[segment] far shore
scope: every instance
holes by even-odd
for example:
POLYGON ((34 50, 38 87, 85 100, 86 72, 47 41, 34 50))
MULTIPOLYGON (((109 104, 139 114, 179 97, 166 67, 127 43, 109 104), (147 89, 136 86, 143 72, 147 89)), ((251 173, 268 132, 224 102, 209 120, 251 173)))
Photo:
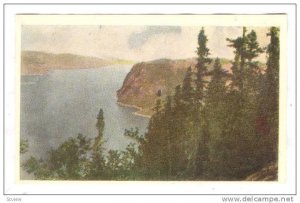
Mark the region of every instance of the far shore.
POLYGON ((131 66, 133 65, 131 64, 121 64, 115 63, 117 64, 109 64, 96 67, 66 67, 50 68, 49 69, 45 68, 44 70, 36 72, 34 71, 27 73, 25 73, 21 71, 21 76, 40 76, 45 75, 52 71, 61 70, 73 70, 90 69, 98 69, 106 67, 110 67, 114 68, 114 66, 122 65, 131 66))

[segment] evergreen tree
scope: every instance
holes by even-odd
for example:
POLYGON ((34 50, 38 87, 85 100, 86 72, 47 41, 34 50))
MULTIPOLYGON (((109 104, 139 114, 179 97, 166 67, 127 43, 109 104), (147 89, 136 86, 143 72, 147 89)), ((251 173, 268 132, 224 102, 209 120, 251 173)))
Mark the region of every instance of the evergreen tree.
POLYGON ((233 74, 232 81, 232 88, 235 89, 237 88, 241 95, 241 101, 243 101, 244 100, 243 95, 244 91, 245 67, 245 61, 247 53, 246 51, 247 43, 246 33, 246 29, 244 26, 242 36, 235 39, 228 39, 227 37, 227 41, 231 44, 227 45, 235 49, 234 51, 235 55, 233 64, 232 69, 233 74))
POLYGON ((166 160, 165 153, 166 147, 167 147, 165 138, 163 139, 165 131, 164 124, 163 111, 161 101, 160 99, 157 99, 155 107, 153 108, 155 113, 151 118, 148 125, 148 131, 145 135, 144 142, 142 146, 142 153, 143 155, 142 160, 142 164, 145 169, 145 176, 151 179, 154 178, 158 179, 159 178, 163 178, 166 176, 167 164, 165 164, 166 160))
POLYGON ((190 131, 190 138, 192 142, 189 147, 192 152, 189 165, 191 169, 193 176, 204 176, 205 165, 208 161, 208 142, 209 136, 207 132, 207 128, 205 114, 203 111, 203 106, 205 99, 206 85, 207 81, 205 81, 204 76, 207 75, 207 67, 211 62, 209 50, 207 47, 207 42, 208 40, 205 34, 204 28, 202 28, 198 36, 198 42, 197 55, 198 55, 196 67, 196 78, 195 83, 196 87, 196 91, 195 95, 196 103, 192 111, 191 118, 193 125, 189 127, 190 131))
POLYGON ((104 150, 103 145, 103 135, 105 124, 104 117, 104 113, 102 108, 101 107, 97 116, 97 120, 96 127, 98 131, 98 135, 94 138, 93 148, 92 155, 92 160, 90 166, 90 172, 89 174, 91 179, 100 179, 104 177, 105 175, 105 161, 103 153, 104 150))
POLYGON ((269 33, 266 35, 270 37, 270 42, 267 48, 267 68, 264 75, 260 94, 259 107, 257 122, 257 134, 261 137, 262 141, 265 145, 265 150, 262 156, 261 162, 265 162, 276 161, 278 157, 278 134, 279 124, 278 122, 279 116, 279 61, 280 57, 279 28, 275 27, 271 27, 269 33))
POLYGON ((190 103, 191 103, 193 99, 193 95, 192 78, 192 70, 191 65, 187 70, 187 71, 184 78, 182 86, 182 97, 183 101, 190 103))
POLYGON ((180 112, 180 111, 182 108, 182 89, 180 85, 177 85, 175 89, 174 100, 174 111, 179 112, 180 112))
POLYGON ((166 152, 166 158, 168 163, 167 176, 170 177, 174 174, 172 174, 173 170, 173 166, 177 164, 175 163, 174 162, 174 157, 176 153, 174 149, 174 145, 172 144, 174 131, 173 130, 172 131, 174 122, 173 119, 173 113, 172 102, 172 98, 173 97, 169 96, 166 98, 166 102, 164 108, 164 115, 166 123, 166 127, 165 125, 166 131, 166 145, 167 143, 166 152))
POLYGON ((222 148, 225 144, 224 142, 225 140, 223 132, 227 127, 224 122, 228 115, 226 110, 229 106, 226 106, 226 98, 228 97, 227 93, 226 82, 227 76, 222 69, 219 57, 214 62, 213 70, 211 72, 211 80, 208 86, 207 91, 206 104, 204 108, 206 122, 203 129, 207 129, 206 134, 209 135, 209 140, 206 152, 207 152, 206 156, 208 156, 207 160, 206 165, 203 164, 204 169, 206 170, 206 174, 207 178, 212 177, 220 176, 220 170, 224 170, 222 167, 223 158, 222 155, 226 152, 222 148))
POLYGON ((219 176, 235 178, 243 178, 248 174, 256 170, 260 167, 260 163, 258 161, 260 154, 260 149, 256 149, 260 141, 256 135, 256 128, 255 124, 256 120, 257 97, 257 87, 254 81, 258 77, 257 68, 257 64, 253 59, 257 57, 262 51, 257 42, 256 37, 256 33, 253 31, 246 35, 246 29, 244 26, 242 36, 235 39, 226 39, 230 42, 229 46, 234 48, 235 58, 232 68, 232 83, 231 88, 227 95, 225 102, 226 109, 224 111, 226 116, 223 122, 222 137, 221 141, 223 145, 220 151, 215 153, 215 157, 221 157, 221 159, 217 162, 227 170, 219 171, 215 171, 219 176))
POLYGON ((197 135, 200 137, 196 137, 196 141, 193 150, 196 150, 195 156, 193 162, 195 162, 195 170, 191 175, 194 177, 206 178, 208 172, 209 154, 210 132, 209 134, 207 116, 205 111, 201 111, 200 133, 197 135))
POLYGON ((102 138, 103 137, 104 127, 105 126, 104 117, 103 109, 101 108, 99 111, 97 118, 97 122, 96 127, 98 131, 98 136, 102 138))
POLYGON ((160 97, 162 96, 162 92, 160 88, 157 92, 157 96, 160 97))
POLYGON ((216 58, 214 64, 212 72, 211 80, 209 84, 207 92, 208 92, 207 99, 206 97, 207 105, 211 105, 212 103, 216 104, 222 100, 223 98, 224 100, 225 92, 225 74, 223 70, 222 71, 221 63, 219 58, 216 58))
POLYGON ((268 91, 268 95, 266 95, 270 104, 267 106, 270 108, 266 111, 270 113, 270 117, 274 116, 274 118, 278 117, 279 94, 279 61, 280 55, 279 57, 280 52, 279 39, 279 28, 275 27, 271 27, 273 28, 270 28, 270 33, 269 31, 268 36, 270 36, 270 43, 268 46, 267 50, 268 58, 267 62, 266 79, 266 84, 268 91))
POLYGON ((205 34, 204 28, 202 28, 198 36, 198 41, 197 56, 198 54, 196 69, 197 67, 196 77, 197 75, 196 79, 195 84, 196 82, 196 97, 199 102, 203 99, 204 95, 205 82, 203 78, 207 71, 207 66, 211 63, 211 59, 208 56, 210 55, 209 50, 207 47, 207 42, 208 40, 206 35, 205 34))
POLYGON ((252 61, 263 52, 263 49, 258 45, 256 33, 253 29, 249 34, 246 35, 247 30, 244 26, 242 36, 235 39, 226 39, 230 44, 227 46, 234 48, 235 58, 232 67, 232 73, 233 71, 232 80, 232 89, 240 91, 241 102, 245 101, 248 93, 252 90, 252 93, 254 93, 256 88, 256 82, 258 77, 259 69, 258 71, 259 65, 258 61, 252 61))
MULTIPOLYGON (((258 42, 257 41, 257 36, 255 31, 253 29, 248 35, 247 33, 246 39, 247 41, 246 56, 245 58, 249 61, 247 62, 252 62, 253 59, 259 56, 259 54, 263 53, 263 49, 260 47, 258 42)), ((258 64, 253 64, 256 65, 258 64)))
POLYGON ((187 136, 188 132, 187 120, 190 115, 188 115, 190 111, 186 107, 182 98, 183 98, 183 91, 180 85, 177 85, 175 89, 175 93, 173 97, 174 99, 173 115, 172 124, 170 124, 170 128, 172 137, 172 143, 171 141, 172 149, 172 154, 171 156, 173 157, 172 162, 173 163, 172 168, 172 175, 176 176, 177 177, 182 177, 184 174, 186 170, 187 166, 187 158, 186 153, 189 141, 189 136, 187 136))
POLYGON ((247 69, 245 74, 246 74, 245 80, 246 86, 247 87, 250 94, 257 95, 258 93, 258 88, 261 71, 260 72, 259 62, 255 60, 259 55, 259 54, 263 53, 263 49, 260 47, 258 41, 257 43, 257 38, 256 33, 253 29, 248 35, 247 33, 247 41, 246 60, 247 60, 246 65, 247 69))

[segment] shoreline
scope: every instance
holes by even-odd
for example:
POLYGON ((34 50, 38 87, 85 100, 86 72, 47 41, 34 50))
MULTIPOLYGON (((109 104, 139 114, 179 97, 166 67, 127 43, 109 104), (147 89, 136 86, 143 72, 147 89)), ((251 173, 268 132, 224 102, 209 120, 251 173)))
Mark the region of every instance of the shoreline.
POLYGON ((115 68, 114 66, 122 65, 127 66, 131 66, 134 64, 121 64, 115 63, 117 64, 110 64, 104 65, 97 67, 77 67, 61 68, 56 68, 44 69, 42 73, 31 73, 33 74, 23 73, 21 72, 20 76, 38 76, 47 75, 48 73, 49 72, 59 70, 63 70, 61 71, 68 70, 73 70, 90 69, 99 69, 107 67, 114 68, 115 68))
POLYGON ((129 104, 127 104, 117 101, 117 104, 124 107, 134 108, 140 111, 141 109, 142 111, 142 108, 138 106, 129 104))
POLYGON ((133 112, 134 115, 146 118, 150 119, 151 117, 152 116, 140 113, 137 111, 138 112, 133 112))
POLYGON ((137 116, 139 116, 147 118, 151 118, 151 117, 150 115, 144 114, 139 111, 142 111, 143 109, 141 107, 134 105, 127 104, 117 101, 117 104, 123 107, 132 108, 136 109, 137 111, 131 113, 137 116))

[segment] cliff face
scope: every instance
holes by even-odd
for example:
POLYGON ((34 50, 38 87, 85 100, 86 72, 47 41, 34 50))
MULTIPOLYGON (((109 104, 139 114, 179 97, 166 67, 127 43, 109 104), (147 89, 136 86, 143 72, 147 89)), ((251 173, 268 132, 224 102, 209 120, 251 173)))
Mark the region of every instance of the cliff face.
POLYGON ((21 56, 21 71, 22 75, 28 75, 45 74, 48 70, 59 69, 67 69, 90 68, 96 68, 109 65, 116 64, 129 64, 132 62, 118 59, 103 59, 95 57, 82 56, 78 55, 70 54, 55 54, 33 51, 22 51, 21 56))
POLYGON ((196 62, 196 59, 176 60, 162 59, 148 62, 142 62, 134 65, 131 70, 126 77, 121 88, 117 91, 118 101, 123 104, 135 106, 141 108, 139 113, 149 115, 153 114, 152 108, 159 97, 164 98, 168 95, 172 94, 175 87, 182 82, 186 71, 189 66, 195 66, 196 62))

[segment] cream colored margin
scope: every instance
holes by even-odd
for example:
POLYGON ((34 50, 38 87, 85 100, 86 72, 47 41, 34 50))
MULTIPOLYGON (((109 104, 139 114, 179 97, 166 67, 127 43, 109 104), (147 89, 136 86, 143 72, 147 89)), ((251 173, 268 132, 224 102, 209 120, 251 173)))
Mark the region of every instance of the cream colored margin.
MULTIPOLYGON (((279 135, 279 182, 281 183, 286 182, 287 160, 286 140, 287 134, 287 108, 287 55, 287 16, 283 14, 281 15, 215 15, 210 15, 17 15, 16 18, 16 87, 16 142, 17 145, 16 150, 16 177, 17 182, 32 183, 44 182, 46 181, 25 180, 20 180, 20 156, 19 152, 20 144, 20 81, 21 37, 21 26, 24 25, 117 25, 137 25, 158 25, 199 26, 199 28, 203 26, 261 26, 265 27, 276 26, 280 27, 280 98, 279 135)), ((209 184, 214 183, 210 181, 205 182, 209 184)), ((64 181, 65 183, 69 181, 64 181)))

